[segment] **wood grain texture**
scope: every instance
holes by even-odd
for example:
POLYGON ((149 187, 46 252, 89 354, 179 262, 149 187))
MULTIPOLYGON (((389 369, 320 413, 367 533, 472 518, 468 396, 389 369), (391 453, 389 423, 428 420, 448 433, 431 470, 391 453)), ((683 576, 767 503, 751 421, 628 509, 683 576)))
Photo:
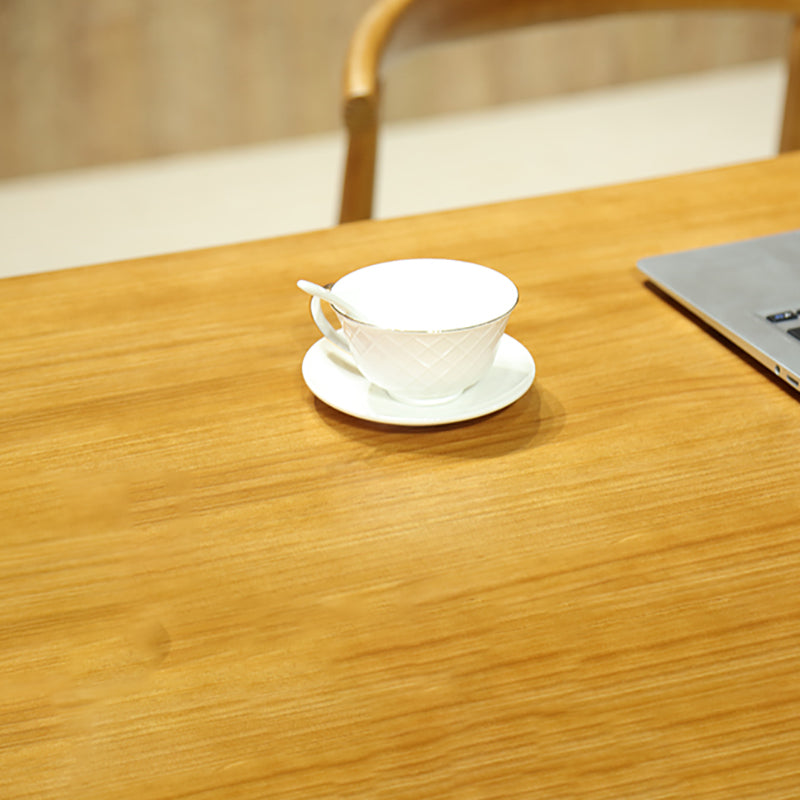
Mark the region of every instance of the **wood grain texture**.
POLYGON ((642 183, 398 220, 358 223, 300 236, 0 281, 0 674, 0 795, 4 798, 462 798, 791 798, 800 783, 800 612, 798 608, 800 499, 793 470, 800 408, 796 396, 646 287, 633 264, 642 256, 791 229, 800 217, 800 155, 768 162, 642 183), (326 282, 368 262, 423 255, 470 259, 501 269, 518 284, 522 296, 508 329, 533 352, 538 370, 534 388, 509 408, 478 421, 428 430, 394 429, 348 418, 312 398, 300 376, 300 358, 317 337, 296 278, 326 282))
MULTIPOLYGON (((349 37, 371 0, 51 0, 0 0, 0 178, 265 141, 339 129, 340 80, 349 37)), ((613 20, 606 24, 570 26, 489 41, 456 43, 442 52, 424 52, 398 69, 386 101, 387 117, 397 119, 458 110, 777 56, 783 52, 787 26, 779 19, 733 16, 715 21, 703 16, 656 15, 648 20, 613 20)))

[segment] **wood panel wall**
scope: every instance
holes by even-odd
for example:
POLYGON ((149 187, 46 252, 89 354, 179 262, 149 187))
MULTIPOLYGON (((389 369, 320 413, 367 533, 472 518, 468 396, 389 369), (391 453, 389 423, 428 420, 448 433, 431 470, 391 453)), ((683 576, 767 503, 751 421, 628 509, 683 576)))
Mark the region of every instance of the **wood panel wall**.
MULTIPOLYGON (((0 0, 0 178, 278 139, 338 128, 338 97, 341 65, 350 31, 371 0, 0 0)), ((610 19, 517 32, 498 40, 464 42, 421 53, 397 67, 387 88, 387 117, 398 118, 452 111, 770 57, 783 52, 787 28, 784 19, 756 15, 657 14, 646 18, 610 19)))

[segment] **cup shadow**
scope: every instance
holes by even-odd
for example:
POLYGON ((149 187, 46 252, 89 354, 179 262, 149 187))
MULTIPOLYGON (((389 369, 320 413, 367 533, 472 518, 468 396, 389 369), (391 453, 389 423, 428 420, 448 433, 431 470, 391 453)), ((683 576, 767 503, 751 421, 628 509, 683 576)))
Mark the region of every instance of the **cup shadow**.
POLYGON ((564 424, 565 410, 559 400, 542 385, 535 383, 524 395, 507 407, 475 419, 434 426, 400 426, 363 420, 340 412, 315 397, 314 402, 317 413, 327 425, 349 439, 378 450, 387 452, 426 453, 457 459, 490 459, 531 447, 537 447, 556 436, 564 424))

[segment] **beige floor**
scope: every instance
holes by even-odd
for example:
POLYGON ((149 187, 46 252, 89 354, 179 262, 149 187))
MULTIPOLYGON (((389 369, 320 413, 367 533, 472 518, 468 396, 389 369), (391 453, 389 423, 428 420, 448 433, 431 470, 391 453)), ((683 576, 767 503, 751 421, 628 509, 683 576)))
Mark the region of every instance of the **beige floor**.
MULTIPOLYGON (((377 216, 389 217, 637 179, 761 158, 775 153, 785 77, 781 64, 770 62, 699 75, 611 89, 474 113, 387 126, 382 144, 377 216)), ((317 229, 334 224, 343 147, 340 133, 262 146, 56 175, 0 182, 0 277, 317 229)))

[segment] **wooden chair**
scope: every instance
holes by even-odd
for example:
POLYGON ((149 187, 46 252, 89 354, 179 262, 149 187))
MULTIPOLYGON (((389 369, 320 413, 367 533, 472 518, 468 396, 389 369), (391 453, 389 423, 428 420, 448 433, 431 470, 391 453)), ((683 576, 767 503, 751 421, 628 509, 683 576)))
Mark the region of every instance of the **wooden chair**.
POLYGON ((780 146, 781 152, 800 149, 800 0, 377 0, 359 23, 351 39, 346 60, 344 82, 344 119, 348 134, 348 148, 342 195, 340 223, 369 218, 372 212, 380 99, 380 71, 388 55, 431 43, 543 23, 641 11, 742 10, 783 13, 794 16, 789 48, 789 73, 780 146))

